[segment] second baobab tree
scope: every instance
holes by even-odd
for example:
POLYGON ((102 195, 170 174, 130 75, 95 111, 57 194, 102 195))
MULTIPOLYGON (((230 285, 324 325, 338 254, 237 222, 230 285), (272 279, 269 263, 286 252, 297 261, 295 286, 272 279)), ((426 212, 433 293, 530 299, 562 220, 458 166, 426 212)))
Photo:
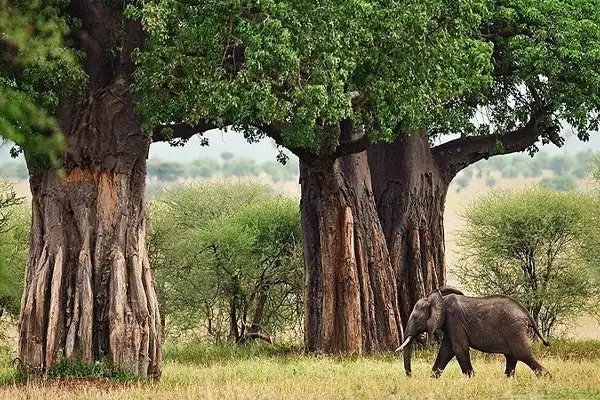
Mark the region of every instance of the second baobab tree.
MULTIPOLYGON (((397 347, 403 333, 398 301, 397 278, 402 275, 393 268, 375 204, 365 150, 373 143, 393 140, 402 133, 420 131, 433 124, 465 119, 464 109, 443 105, 490 86, 492 46, 476 37, 487 4, 482 1, 469 1, 449 6, 443 1, 376 2, 372 1, 276 1, 254 2, 211 1, 190 7, 186 1, 148 1, 135 14, 142 19, 147 37, 144 49, 137 54, 137 89, 141 97, 139 108, 149 129, 171 121, 195 126, 205 124, 220 128, 231 127, 253 141, 267 135, 299 157, 301 165, 302 213, 306 276, 305 345, 309 350, 336 353, 357 353, 397 347)), ((178 136, 176 130, 166 130, 165 135, 178 136)))

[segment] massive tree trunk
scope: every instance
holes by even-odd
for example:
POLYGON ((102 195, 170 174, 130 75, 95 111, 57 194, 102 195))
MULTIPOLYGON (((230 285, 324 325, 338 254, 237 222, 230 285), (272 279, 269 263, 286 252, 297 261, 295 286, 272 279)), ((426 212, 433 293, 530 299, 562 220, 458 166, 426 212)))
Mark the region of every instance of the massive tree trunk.
POLYGON ((368 152, 372 179, 373 191, 380 219, 387 243, 393 268, 396 273, 400 308, 402 319, 406 322, 417 300, 428 295, 434 289, 446 283, 446 273, 443 216, 446 196, 451 178, 445 178, 430 150, 427 135, 420 133, 415 133, 409 136, 400 135, 395 143, 373 145, 368 152))
POLYGON ((151 138, 141 132, 141 122, 134 112, 135 99, 130 92, 133 68, 130 56, 132 50, 140 45, 143 35, 139 24, 132 22, 124 23, 120 12, 103 3, 72 1, 69 10, 74 16, 81 18, 83 32, 78 37, 78 45, 86 54, 85 69, 90 79, 86 90, 62 102, 57 118, 67 143, 67 151, 61 156, 62 172, 32 154, 27 155, 33 204, 29 257, 19 325, 19 357, 24 370, 42 372, 64 360, 90 363, 101 360, 110 362, 114 368, 144 377, 160 377, 162 363, 161 320, 148 257, 146 240, 148 219, 145 196, 146 162, 151 138), (126 32, 119 60, 109 61, 103 55, 105 50, 114 46, 120 28, 126 32))
POLYGON ((402 337, 402 325, 398 311, 396 287, 385 241, 378 218, 371 190, 370 177, 365 152, 359 154, 345 156, 336 160, 323 160, 300 163, 302 228, 304 239, 304 253, 306 273, 305 346, 307 350, 331 353, 358 354, 397 347, 402 337))
POLYGON ((478 161, 499 154, 506 154, 523 151, 536 143, 547 122, 544 110, 533 110, 528 121, 512 132, 459 138, 431 148, 427 134, 423 132, 415 132, 409 135, 400 134, 394 143, 372 145, 368 151, 373 191, 381 224, 386 238, 392 264, 397 279, 400 311, 402 320, 406 322, 415 302, 446 282, 446 267, 443 217, 447 192, 450 183, 459 171, 478 161))

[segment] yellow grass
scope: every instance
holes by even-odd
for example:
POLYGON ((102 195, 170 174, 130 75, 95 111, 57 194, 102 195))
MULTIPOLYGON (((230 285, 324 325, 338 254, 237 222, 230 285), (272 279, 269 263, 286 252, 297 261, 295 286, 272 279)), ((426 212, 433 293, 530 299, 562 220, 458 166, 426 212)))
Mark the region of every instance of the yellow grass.
POLYGON ((551 357, 540 360, 552 373, 552 378, 536 378, 526 366, 518 364, 515 378, 509 380, 503 376, 503 362, 498 357, 492 360, 476 359, 473 363, 477 375, 473 378, 466 378, 461 374, 456 361, 452 361, 442 377, 438 380, 428 377, 432 360, 415 359, 412 378, 404 377, 401 359, 379 359, 369 358, 350 361, 341 361, 330 358, 301 357, 275 359, 256 358, 202 366, 169 362, 165 364, 162 380, 158 383, 150 384, 137 383, 129 385, 82 382, 40 383, 0 388, 0 399, 162 399, 401 399, 405 398, 430 399, 517 398, 529 399, 546 398, 559 399, 590 398, 600 398, 600 360, 584 361, 562 361, 551 357))

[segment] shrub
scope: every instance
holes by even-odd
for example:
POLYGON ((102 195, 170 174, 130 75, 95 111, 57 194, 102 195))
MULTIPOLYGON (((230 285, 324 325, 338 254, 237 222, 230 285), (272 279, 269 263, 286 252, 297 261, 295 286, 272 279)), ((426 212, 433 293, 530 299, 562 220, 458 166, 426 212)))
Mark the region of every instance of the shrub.
POLYGON ((24 270, 27 258, 29 220, 27 211, 21 203, 21 199, 17 197, 9 184, 0 182, 0 312, 6 312, 14 316, 18 315, 23 285, 24 270))
POLYGON ((510 179, 515 178, 519 176, 519 172, 518 169, 514 166, 508 166, 502 170, 502 177, 505 178, 510 179))
POLYGON ((148 163, 147 172, 148 176, 152 177, 156 176, 162 181, 174 181, 185 177, 185 168, 183 164, 176 162, 172 162, 157 160, 150 160, 148 163))
POLYGON ((21 199, 17 197, 9 184, 0 182, 0 354, 11 349, 6 340, 6 330, 15 326, 19 311, 23 284, 24 272, 27 258, 29 223, 28 211, 21 203, 21 199))
POLYGON ((598 297, 600 286, 590 273, 590 260, 597 260, 600 255, 598 247, 589 246, 590 237, 598 238, 598 228, 592 213, 597 207, 597 201, 592 196, 574 192, 555 192, 545 189, 533 189, 520 192, 497 192, 479 200, 467 209, 464 215, 466 226, 459 234, 458 243, 461 248, 463 256, 457 267, 459 278, 467 289, 481 295, 500 294, 509 295, 519 300, 533 315, 543 333, 549 334, 557 324, 568 323, 587 311, 592 298, 598 297))
POLYGON ((259 184, 241 183, 203 183, 167 192, 151 203, 150 258, 156 272, 157 288, 169 334, 190 334, 218 342, 226 339, 237 342, 266 333, 273 334, 297 333, 301 326, 303 279, 302 251, 298 205, 296 200, 270 194, 269 189, 259 184))
POLYGON ((465 176, 460 176, 460 177, 456 179, 455 184, 456 182, 456 192, 460 192, 460 191, 468 186, 469 182, 469 178, 465 176))
POLYGON ((220 166, 217 160, 209 157, 205 157, 193 161, 189 163, 185 164, 186 174, 189 177, 193 178, 200 177, 205 178, 209 178, 213 176, 220 170, 220 166))

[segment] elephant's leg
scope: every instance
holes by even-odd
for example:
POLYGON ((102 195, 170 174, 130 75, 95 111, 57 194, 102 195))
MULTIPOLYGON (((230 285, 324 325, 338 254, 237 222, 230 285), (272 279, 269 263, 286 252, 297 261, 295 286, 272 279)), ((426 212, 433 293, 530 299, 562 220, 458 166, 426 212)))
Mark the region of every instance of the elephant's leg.
POLYGON ((463 373, 470 377, 474 375, 474 371, 471 362, 469 352, 469 343, 468 338, 464 329, 460 326, 451 327, 451 331, 450 333, 452 348, 463 373))
POLYGON ((512 356, 513 358, 526 364, 532 369, 537 376, 544 375, 548 375, 547 370, 534 358, 532 349, 529 343, 529 339, 526 332, 521 335, 520 340, 514 340, 511 345, 512 356))
POLYGON ((507 377, 514 377, 515 370, 517 362, 517 360, 511 356, 507 355, 505 355, 506 360, 506 364, 505 373, 507 377))
POLYGON ((469 348, 468 344, 454 349, 455 354, 459 364, 463 373, 471 377, 475 375, 475 373, 471 363, 469 352, 469 348))
POLYGON ((432 372, 431 376, 437 378, 440 376, 447 365, 455 355, 451 343, 448 339, 444 338, 442 341, 437 357, 432 368, 432 372))
POLYGON ((533 370, 536 375, 536 376, 549 375, 549 374, 545 368, 532 356, 527 358, 520 360, 526 364, 533 370))

